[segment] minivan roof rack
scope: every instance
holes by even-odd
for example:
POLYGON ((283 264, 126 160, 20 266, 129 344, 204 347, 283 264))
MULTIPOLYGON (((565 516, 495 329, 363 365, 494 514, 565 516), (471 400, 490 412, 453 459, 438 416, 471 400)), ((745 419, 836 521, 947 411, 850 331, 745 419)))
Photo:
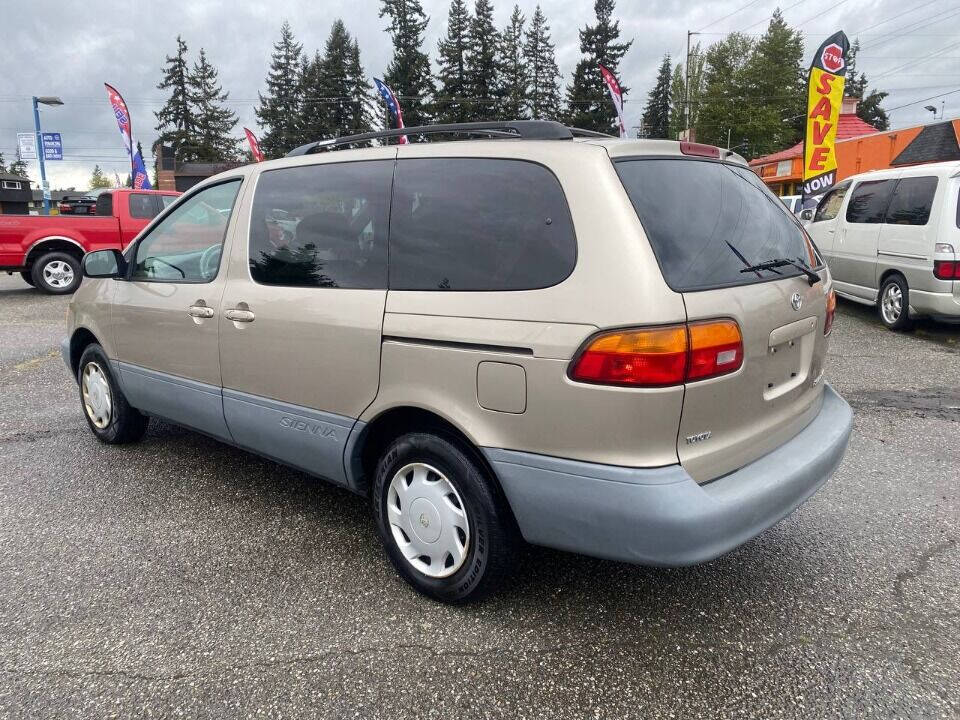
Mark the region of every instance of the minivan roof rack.
POLYGON ((385 130, 346 136, 313 142, 302 145, 287 153, 287 157, 311 154, 340 146, 408 135, 449 134, 476 135, 484 137, 554 140, 569 140, 575 137, 611 137, 601 133, 573 128, 569 128, 558 122, 547 120, 513 120, 439 124, 385 130))

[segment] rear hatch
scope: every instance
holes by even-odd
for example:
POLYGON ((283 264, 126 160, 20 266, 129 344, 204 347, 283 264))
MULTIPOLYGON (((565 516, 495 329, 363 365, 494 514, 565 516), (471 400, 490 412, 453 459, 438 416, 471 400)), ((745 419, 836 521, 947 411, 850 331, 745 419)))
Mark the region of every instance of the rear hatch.
POLYGON ((791 265, 745 272, 746 267, 777 259, 785 259, 820 270, 822 263, 797 222, 755 174, 743 165, 678 156, 671 158, 617 158, 616 167, 656 255, 666 282, 684 297, 688 322, 727 317, 737 321, 743 338, 744 364, 731 374, 686 384, 677 446, 679 461, 695 480, 704 483, 744 466, 792 438, 816 416, 822 401, 822 371, 827 342, 824 333, 827 309, 827 289, 823 280, 811 286, 807 274, 791 265))

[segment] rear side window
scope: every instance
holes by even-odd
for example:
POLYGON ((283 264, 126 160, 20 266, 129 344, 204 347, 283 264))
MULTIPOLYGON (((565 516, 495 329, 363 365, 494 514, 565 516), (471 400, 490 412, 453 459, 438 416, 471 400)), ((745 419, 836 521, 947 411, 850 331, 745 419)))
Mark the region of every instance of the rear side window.
POLYGON ((394 162, 390 160, 321 164, 265 171, 258 180, 251 216, 249 258, 251 276, 256 282, 268 285, 307 287, 386 289, 387 235, 391 186, 394 162))
POLYGON ((105 192, 99 195, 96 200, 96 209, 95 214, 99 216, 113 216, 113 194, 105 192))
POLYGON ((151 195, 136 193, 132 193, 128 195, 129 201, 129 211, 132 218, 147 219, 154 217, 157 213, 154 201, 151 195))
POLYGON ((788 258, 809 264, 811 255, 804 233, 786 208, 749 169, 727 163, 674 159, 638 159, 617 162, 616 168, 655 253, 665 280, 673 290, 687 291, 745 284, 795 275, 799 272, 789 267, 777 268, 783 274, 742 272, 745 266, 773 259, 788 258))
POLYGON ((852 223, 873 224, 882 223, 894 188, 897 180, 891 179, 886 180, 866 181, 857 184, 853 189, 851 198, 846 211, 846 221, 852 223))
POLYGON ((885 222, 890 224, 913 225, 926 225, 929 219, 937 185, 937 178, 931 176, 902 178, 898 183, 891 199, 886 215, 885 222))
POLYGON ((176 201, 177 196, 167 195, 161 195, 159 196, 161 203, 161 209, 165 209, 176 201))
POLYGON ((407 290, 503 291, 537 289, 554 285, 565 279, 576 265, 576 240, 566 200, 558 179, 543 166, 526 161, 476 158, 401 159, 397 165, 390 237, 390 289, 407 290))
POLYGON ((834 189, 827 194, 821 201, 817 207, 813 222, 827 221, 832 220, 838 215, 844 199, 849 189, 849 185, 845 185, 834 189))

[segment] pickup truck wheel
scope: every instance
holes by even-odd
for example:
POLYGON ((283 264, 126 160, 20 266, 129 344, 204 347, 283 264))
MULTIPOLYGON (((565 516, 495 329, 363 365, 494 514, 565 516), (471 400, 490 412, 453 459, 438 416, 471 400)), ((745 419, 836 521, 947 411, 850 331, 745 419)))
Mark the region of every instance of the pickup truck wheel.
POLYGON ((31 272, 27 271, 22 271, 19 273, 21 277, 27 284, 31 286, 35 286, 32 276, 31 272))
POLYGON ((79 363, 77 379, 80 392, 81 406, 90 429, 99 440, 108 444, 121 444, 135 442, 141 439, 147 430, 149 418, 130 406, 114 379, 110 362, 99 344, 93 343, 84 350, 79 363))
POLYGON ((441 601, 455 603, 477 600, 495 590, 507 580, 512 566, 516 536, 506 504, 476 461, 447 438, 427 432, 416 432, 402 436, 386 448, 378 462, 372 497, 378 532, 392 563, 400 575, 418 591, 441 601))
POLYGON ((48 294, 69 294, 74 292, 80 284, 82 278, 79 260, 73 255, 63 252, 50 252, 39 257, 33 264, 31 274, 35 287, 48 294))

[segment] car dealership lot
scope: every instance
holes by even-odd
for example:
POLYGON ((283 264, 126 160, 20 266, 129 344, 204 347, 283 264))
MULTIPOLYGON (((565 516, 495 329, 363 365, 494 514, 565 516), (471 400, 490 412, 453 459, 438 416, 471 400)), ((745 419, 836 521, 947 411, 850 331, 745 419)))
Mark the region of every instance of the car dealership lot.
POLYGON ((923 323, 914 335, 886 332, 869 309, 841 301, 826 374, 857 413, 850 449, 835 479, 788 519, 724 558, 689 570, 640 568, 538 549, 524 553, 515 586, 485 603, 463 607, 442 606, 416 594, 396 576, 382 551, 363 500, 301 474, 170 425, 155 424, 142 444, 119 448, 100 445, 89 432, 57 349, 68 299, 44 296, 5 274, 0 280, 0 534, 0 717, 199 715, 457 717, 950 717, 960 712, 960 491, 960 328, 923 323))

